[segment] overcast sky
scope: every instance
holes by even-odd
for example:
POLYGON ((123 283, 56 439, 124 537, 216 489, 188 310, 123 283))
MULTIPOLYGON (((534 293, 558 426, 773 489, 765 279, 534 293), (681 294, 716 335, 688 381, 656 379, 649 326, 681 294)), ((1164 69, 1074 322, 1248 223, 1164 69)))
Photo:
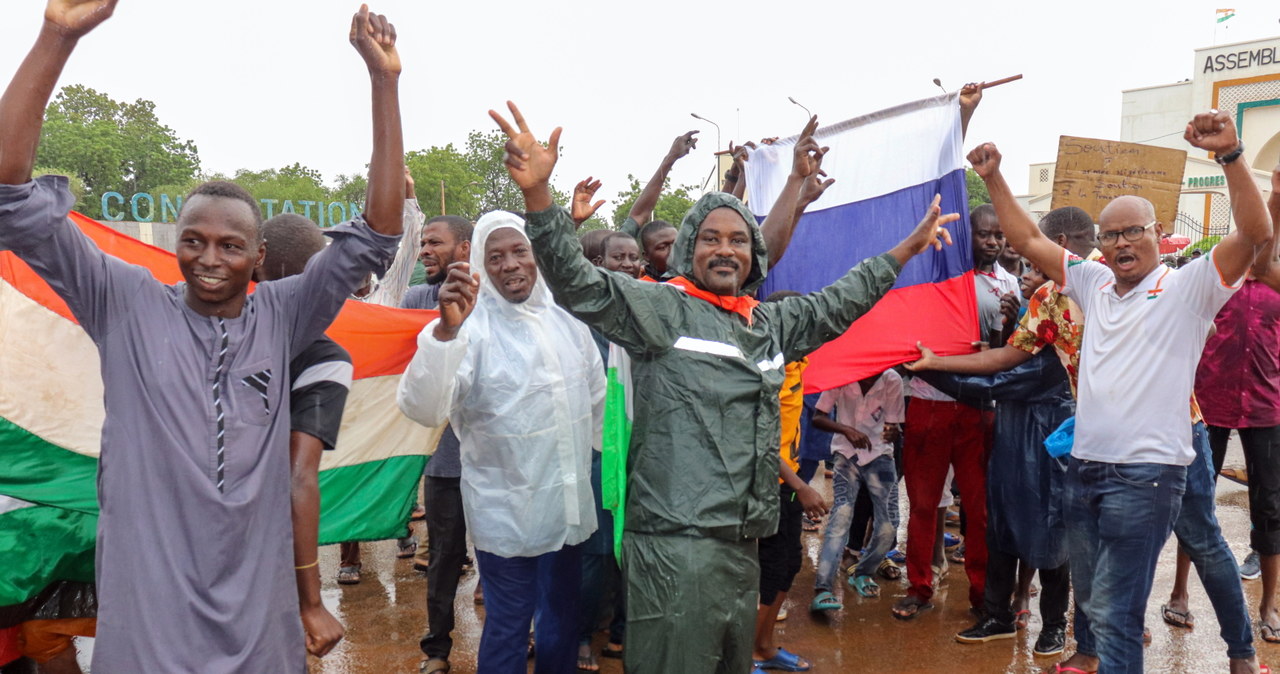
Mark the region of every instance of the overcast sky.
MULTIPOLYGON (((463 142, 469 130, 492 128, 486 112, 510 98, 519 103, 539 138, 561 124, 564 151, 555 179, 563 190, 589 174, 603 179, 606 199, 623 186, 628 172, 646 179, 677 134, 700 128, 699 147, 672 172, 676 183, 701 183, 713 168, 716 128, 689 117, 694 111, 720 124, 720 143, 797 133, 806 114, 787 100, 790 95, 829 123, 940 92, 931 82, 938 77, 947 89, 1022 72, 1026 79, 988 92, 969 130, 968 146, 990 139, 1000 145, 1013 188, 1024 192, 1028 163, 1053 160, 1059 134, 1116 139, 1119 135, 1121 90, 1180 81, 1193 74, 1193 48, 1215 44, 1214 9, 1234 5, 1238 15, 1217 30, 1217 44, 1280 35, 1280 4, 1251 0, 1037 3, 1015 2, 708 2, 702 1, 586 2, 381 0, 372 7, 396 23, 404 67, 401 88, 406 150, 463 142)), ((336 0, 223 0, 199 3, 155 0, 121 0, 114 18, 81 42, 59 85, 82 83, 118 99, 151 99, 162 122, 197 143, 204 170, 265 169, 299 162, 332 177, 363 169, 371 148, 367 75, 346 37, 356 3, 336 0)), ((28 50, 42 19, 43 0, 0 1, 0 69, 8 78, 28 50)), ((867 157, 867 161, 896 161, 894 157, 867 157)))

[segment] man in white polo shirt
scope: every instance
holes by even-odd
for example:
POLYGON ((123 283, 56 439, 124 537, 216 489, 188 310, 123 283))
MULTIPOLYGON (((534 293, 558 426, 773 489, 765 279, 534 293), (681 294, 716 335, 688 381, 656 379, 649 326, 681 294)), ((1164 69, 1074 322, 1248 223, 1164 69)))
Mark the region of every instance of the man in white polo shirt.
MULTIPOLYGON (((968 155, 977 173, 986 181, 1010 244, 1048 274, 1082 308, 1087 318, 1082 346, 1075 441, 1068 470, 1066 490, 1068 541, 1071 548, 1071 569, 1077 602, 1088 619, 1090 637, 1080 644, 1074 668, 1062 667, 1059 671, 1096 671, 1108 674, 1143 671, 1143 617, 1158 556, 1177 518, 1186 480, 1186 467, 1195 457, 1184 402, 1190 399, 1195 370, 1215 314, 1237 288, 1254 258, 1271 236, 1270 218, 1242 154, 1243 149, 1230 116, 1214 111, 1198 115, 1186 126, 1185 139, 1194 146, 1213 153, 1224 168, 1237 227, 1210 254, 1174 272, 1160 264, 1158 245, 1163 230, 1149 201, 1132 195, 1115 199, 1099 214, 1099 245, 1110 266, 1077 258, 1042 235, 1027 214, 1016 207, 998 170, 1001 156, 993 144, 982 145, 968 155)), ((1231 660, 1232 672, 1258 672, 1255 660, 1231 660)))

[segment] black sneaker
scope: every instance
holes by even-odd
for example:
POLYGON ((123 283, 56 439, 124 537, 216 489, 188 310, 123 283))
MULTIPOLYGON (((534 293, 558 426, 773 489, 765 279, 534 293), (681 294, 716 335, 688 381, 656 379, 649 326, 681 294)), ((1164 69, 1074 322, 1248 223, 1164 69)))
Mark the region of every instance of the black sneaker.
POLYGON ((1259 557, 1257 552, 1251 551, 1241 563, 1239 569, 1241 578, 1247 580, 1255 580, 1259 578, 1261 574, 1259 557))
POLYGON ((1063 652, 1065 648, 1065 627, 1048 627, 1043 629, 1038 638, 1034 647, 1034 655, 1039 656, 1050 656, 1059 654, 1063 652))
POLYGON ((988 617, 981 620, 972 627, 957 634, 955 640, 961 643, 983 643, 994 640, 1014 638, 1017 633, 1016 628, 1011 624, 1006 624, 993 617, 988 617))

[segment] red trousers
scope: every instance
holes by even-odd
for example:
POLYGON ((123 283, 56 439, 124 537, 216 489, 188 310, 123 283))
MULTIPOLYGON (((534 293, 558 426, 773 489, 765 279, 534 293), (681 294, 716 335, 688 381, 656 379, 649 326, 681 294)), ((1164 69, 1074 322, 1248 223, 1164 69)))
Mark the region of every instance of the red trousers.
POLYGON ((927 601, 933 594, 933 573, 932 568, 939 504, 949 467, 953 466, 955 483, 959 490, 966 519, 965 548, 965 570, 970 582, 969 599, 972 607, 982 607, 987 565, 986 526, 986 472, 994 414, 956 402, 933 401, 913 398, 907 409, 903 451, 903 471, 910 506, 907 547, 907 573, 910 594, 927 601))

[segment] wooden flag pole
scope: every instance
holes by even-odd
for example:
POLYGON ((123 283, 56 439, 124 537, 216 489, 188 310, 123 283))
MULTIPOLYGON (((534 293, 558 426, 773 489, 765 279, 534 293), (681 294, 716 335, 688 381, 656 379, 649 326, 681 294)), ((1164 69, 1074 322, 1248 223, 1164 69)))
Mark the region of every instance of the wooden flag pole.
POLYGON ((1019 80, 1023 78, 1023 74, 1018 74, 1013 76, 1007 77, 990 82, 985 82, 981 85, 983 89, 987 89, 1019 80))

